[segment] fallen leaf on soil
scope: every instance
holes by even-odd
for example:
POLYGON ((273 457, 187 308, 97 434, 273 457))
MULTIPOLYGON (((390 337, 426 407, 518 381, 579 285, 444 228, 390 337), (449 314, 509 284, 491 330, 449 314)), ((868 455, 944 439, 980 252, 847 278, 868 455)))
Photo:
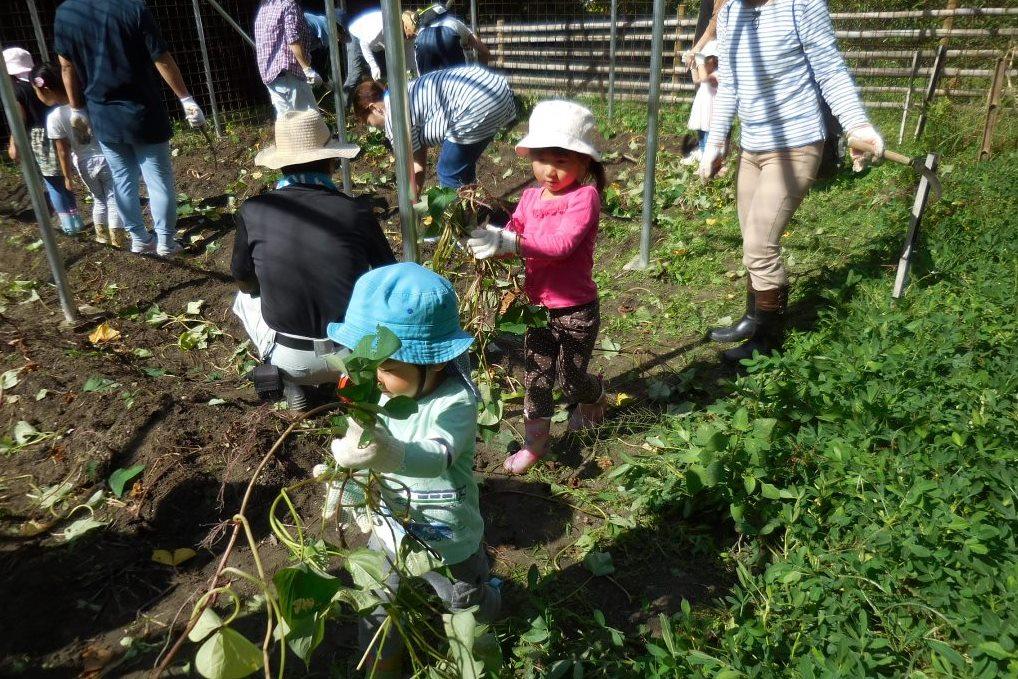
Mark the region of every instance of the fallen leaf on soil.
POLYGON ((102 670, 114 659, 115 655, 112 650, 105 646, 89 645, 81 654, 83 669, 82 677, 94 677, 99 676, 102 670))
POLYGON ((89 341, 94 344, 100 344, 110 342, 119 339, 121 335, 120 331, 110 326, 108 322, 104 322, 97 327, 88 337, 89 341))
POLYGON ((175 567, 187 561, 196 556, 196 551, 190 548, 179 548, 171 551, 164 549, 157 549, 152 552, 151 560, 157 563, 163 564, 168 566, 175 567))

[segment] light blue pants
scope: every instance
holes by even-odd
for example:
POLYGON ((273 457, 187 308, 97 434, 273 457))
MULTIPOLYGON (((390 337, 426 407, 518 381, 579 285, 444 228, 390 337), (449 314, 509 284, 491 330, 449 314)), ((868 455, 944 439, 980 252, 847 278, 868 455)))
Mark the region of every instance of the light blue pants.
POLYGON ((128 231, 135 240, 148 243, 151 237, 145 227, 142 214, 139 190, 139 176, 144 178, 158 244, 164 247, 171 247, 174 241, 177 215, 175 185, 169 143, 146 144, 140 143, 99 143, 112 173, 117 207, 123 220, 123 228, 128 231))
POLYGON ((292 110, 317 110, 317 101, 310 85, 304 77, 299 77, 291 73, 287 72, 281 74, 267 86, 272 103, 276 111, 276 118, 280 117, 286 112, 292 110))

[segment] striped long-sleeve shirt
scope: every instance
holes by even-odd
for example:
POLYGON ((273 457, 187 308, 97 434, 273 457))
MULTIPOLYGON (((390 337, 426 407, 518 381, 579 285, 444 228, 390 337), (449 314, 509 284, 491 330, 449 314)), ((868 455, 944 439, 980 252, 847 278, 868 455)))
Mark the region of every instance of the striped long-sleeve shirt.
MULTIPOLYGON (((504 77, 476 64, 434 71, 413 80, 409 85, 409 100, 411 139, 413 150, 441 145, 446 140, 460 144, 470 144, 490 138, 516 117, 516 109, 513 93, 504 77)), ((388 100, 386 96, 385 133, 392 140, 391 122, 388 100)))
POLYGON ((806 145, 825 139, 826 131, 819 99, 822 95, 846 132, 867 123, 867 117, 839 49, 825 0, 775 0, 753 7, 740 0, 730 0, 718 16, 719 89, 715 99, 708 143, 721 146, 730 130, 735 114, 739 115, 742 127, 741 146, 748 151, 769 151, 806 145))

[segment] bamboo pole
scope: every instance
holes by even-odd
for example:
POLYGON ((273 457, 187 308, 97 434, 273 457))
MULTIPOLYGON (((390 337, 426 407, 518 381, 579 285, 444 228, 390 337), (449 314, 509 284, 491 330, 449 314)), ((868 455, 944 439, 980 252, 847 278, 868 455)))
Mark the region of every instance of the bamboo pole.
POLYGON ((222 132, 215 88, 213 80, 211 64, 207 46, 205 33, 199 0, 192 0, 195 25, 199 40, 199 45, 202 59, 207 91, 212 117, 213 126, 217 139, 222 139, 222 132))
MULTIPOLYGON (((327 27, 327 38, 329 42, 330 72, 332 83, 334 105, 336 113, 336 132, 338 140, 343 143, 347 142, 346 133, 346 112, 341 72, 336 9, 334 0, 325 0, 325 11, 327 27)), ((343 158, 340 165, 342 183, 344 192, 352 194, 352 183, 349 159, 343 158)))
POLYGON ((27 0, 27 4, 40 56, 44 62, 50 62, 50 56, 35 0, 27 0))
POLYGON ((987 112, 978 159, 980 162, 988 159, 991 152, 992 140, 999 114, 1007 62, 1006 57, 1002 56, 997 61, 994 78, 990 87, 987 100, 987 112))
POLYGON ((609 73, 607 115, 609 121, 613 120, 614 109, 617 49, 617 0, 611 0, 610 9, 610 22, 609 61, 609 73))
POLYGON ((918 70, 920 55, 920 50, 916 50, 913 57, 912 63, 911 74, 906 94, 903 105, 898 137, 898 145, 900 146, 903 142, 904 133, 909 109, 913 92, 914 81, 918 70))
MULTIPOLYGON (((887 51, 846 51, 841 53, 845 59, 864 63, 871 60, 902 59, 911 59, 917 50, 889 50, 887 51)), ((567 50, 542 49, 540 53, 542 57, 556 57, 606 59, 610 57, 610 50, 603 48, 593 47, 586 49, 571 48, 567 50)), ((988 49, 972 50, 954 50, 948 49, 947 58, 973 58, 998 57, 999 50, 988 49)), ((509 57, 534 57, 535 51, 530 49, 515 49, 496 46, 492 51, 493 55, 509 57)), ((646 58, 650 56, 650 49, 631 49, 627 50, 616 50, 616 57, 630 57, 646 58)), ((990 77, 993 73, 992 69, 980 70, 966 69, 969 76, 990 77)), ((921 58, 933 58, 937 54, 935 49, 919 50, 921 58)), ((946 72, 950 73, 956 69, 948 69, 946 72)))
MULTIPOLYGON (((838 39, 844 41, 871 40, 875 39, 892 40, 897 39, 914 41, 936 39, 945 35, 941 29, 933 28, 919 28, 917 29, 895 29, 860 31, 856 30, 836 30, 835 34, 838 39)), ((504 43, 509 44, 561 43, 566 40, 575 40, 585 42, 610 42, 610 33, 585 33, 581 36, 571 35, 531 33, 527 34, 511 30, 513 26, 507 25, 504 28, 504 43)), ((1003 28, 991 27, 979 29, 952 29, 951 37, 986 38, 1006 38, 1018 36, 1018 28, 1007 27, 1003 28)), ((627 41, 650 41, 653 35, 647 33, 626 33, 627 41)), ((693 32, 682 32, 676 35, 680 40, 692 40, 693 32)), ((675 35, 664 36, 665 41, 674 41, 675 35)), ((576 31, 583 30, 577 26, 576 31)))
POLYGON ((496 63, 496 67, 503 68, 503 56, 505 55, 504 42, 504 20, 500 18, 496 21, 496 47, 495 52, 498 57, 496 63))
POLYGON ((924 130, 929 108, 935 98, 937 91, 937 86, 943 69, 946 52, 946 46, 940 45, 937 51, 937 55, 931 73, 929 81, 914 135, 914 139, 918 140, 921 136, 924 130))
POLYGON ((255 49, 255 44, 252 38, 240 26, 224 8, 215 0, 206 0, 242 38, 252 49, 255 49))

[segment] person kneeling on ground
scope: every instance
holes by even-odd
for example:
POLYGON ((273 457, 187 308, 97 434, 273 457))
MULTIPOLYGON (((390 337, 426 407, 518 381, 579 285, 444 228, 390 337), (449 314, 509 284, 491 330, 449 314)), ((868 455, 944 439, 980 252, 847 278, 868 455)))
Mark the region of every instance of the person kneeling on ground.
MULTIPOLYGON (((471 383, 456 359, 463 358, 474 339, 460 327, 456 294, 449 281, 416 263, 403 263, 374 270, 357 280, 344 322, 329 324, 328 336, 341 345, 354 346, 383 325, 398 337, 402 346, 376 370, 385 400, 402 395, 417 401, 417 412, 400 421, 381 413, 370 443, 360 446, 363 428, 351 419, 345 435, 332 441, 331 452, 337 466, 347 469, 370 469, 386 475, 387 485, 400 490, 382 494, 383 506, 393 513, 410 513, 405 525, 388 516, 370 516, 369 548, 384 552, 391 564, 382 598, 389 601, 400 585, 400 575, 395 565, 401 542, 406 538, 425 545, 440 558, 452 578, 431 570, 422 576, 452 613, 478 606, 475 616, 482 622, 490 621, 500 609, 501 597, 497 582, 490 578, 489 560, 481 544, 484 529, 473 465, 477 432, 476 401, 471 383)), ((373 677, 402 676, 400 635, 392 631, 372 648, 366 666, 373 677)), ((382 605, 359 619, 361 652, 366 652, 389 614, 382 605)), ((334 518, 342 492, 346 504, 353 485, 335 481, 326 483, 325 519, 334 518)), ((321 477, 328 467, 321 465, 315 468, 315 478, 321 477)))
MULTIPOLYGON (((476 162, 497 133, 516 118, 515 98, 507 80, 502 76, 480 66, 462 66, 428 73, 409 83, 410 138, 413 151, 413 169, 412 186, 415 196, 421 191, 427 166, 427 148, 441 146, 436 169, 440 186, 457 188, 476 181, 476 162)), ((384 131, 391 142, 393 136, 388 91, 379 81, 367 81, 358 86, 353 97, 354 112, 362 122, 384 131)))
POLYGON ((278 370, 256 368, 256 388, 266 393, 282 390, 290 409, 306 409, 310 398, 304 387, 335 383, 340 374, 326 362, 325 356, 340 349, 324 336, 328 322, 344 318, 354 282, 369 269, 395 262, 392 250, 369 206, 339 191, 330 179, 338 158, 354 158, 360 147, 334 141, 324 120, 317 111, 287 111, 275 123, 275 145, 262 150, 254 159, 258 165, 283 171, 275 190, 247 200, 235 215, 236 232, 231 271, 240 288, 234 307, 263 360, 278 370))

